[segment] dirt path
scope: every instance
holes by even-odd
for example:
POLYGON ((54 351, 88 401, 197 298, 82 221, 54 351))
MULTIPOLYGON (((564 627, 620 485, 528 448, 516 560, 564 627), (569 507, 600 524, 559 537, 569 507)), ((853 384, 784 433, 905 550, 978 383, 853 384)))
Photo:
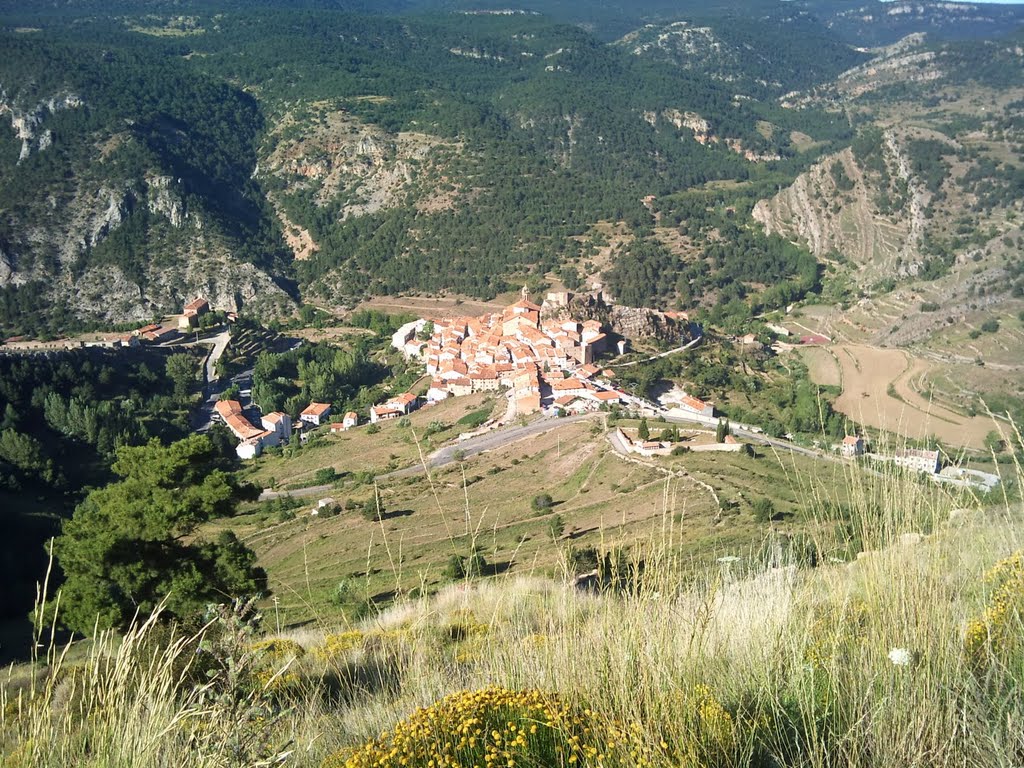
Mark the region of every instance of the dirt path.
POLYGON ((982 448, 985 435, 993 428, 992 422, 984 416, 968 417, 924 397, 912 388, 910 382, 923 376, 930 368, 927 360, 912 357, 904 350, 879 348, 863 345, 836 345, 831 347, 841 367, 843 392, 836 402, 836 409, 865 425, 893 432, 909 438, 922 439, 933 435, 948 445, 982 448))

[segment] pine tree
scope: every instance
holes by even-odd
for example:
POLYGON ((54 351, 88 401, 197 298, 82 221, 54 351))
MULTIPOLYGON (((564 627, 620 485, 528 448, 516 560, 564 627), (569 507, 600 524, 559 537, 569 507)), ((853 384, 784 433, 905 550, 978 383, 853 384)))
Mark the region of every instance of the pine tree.
POLYGON ((121 479, 88 494, 55 541, 53 549, 66 578, 61 595, 59 620, 67 628, 86 634, 98 628, 126 627, 137 613, 146 615, 167 597, 165 617, 186 617, 210 603, 266 591, 266 573, 255 565, 255 554, 230 532, 222 532, 213 542, 194 536, 197 527, 208 520, 232 514, 245 492, 218 466, 219 456, 206 436, 194 435, 165 447, 155 440, 143 446, 118 448, 112 469, 121 479))

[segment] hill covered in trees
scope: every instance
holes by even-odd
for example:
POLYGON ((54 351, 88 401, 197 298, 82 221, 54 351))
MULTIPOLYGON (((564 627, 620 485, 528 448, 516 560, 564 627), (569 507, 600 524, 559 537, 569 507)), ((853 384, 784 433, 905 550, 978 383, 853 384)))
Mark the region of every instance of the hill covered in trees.
POLYGON ((751 155, 801 167, 812 158, 800 156, 788 137, 798 127, 826 145, 846 140, 850 131, 841 117, 818 110, 782 110, 701 73, 611 47, 590 32, 540 16, 439 13, 401 18, 327 10, 240 9, 227 4, 222 12, 170 15, 77 16, 70 8, 46 13, 31 7, 4 16, 3 111, 11 126, 0 141, 4 328, 13 332, 138 319, 177 308, 188 292, 207 293, 233 308, 273 305, 282 313, 299 294, 342 302, 370 293, 453 290, 486 298, 558 266, 577 238, 599 221, 625 221, 636 228, 650 219, 640 200, 717 180, 747 179, 767 172, 751 155), (394 159, 396 145, 411 132, 444 149, 443 156, 401 158, 402 194, 354 213, 350 209, 373 195, 344 176, 394 159), (336 132, 287 163, 274 163, 276 149, 341 115, 353 136, 376 130, 378 141, 351 146, 336 132), (309 257, 294 263, 285 240, 293 230, 312 240, 309 257), (694 114, 716 141, 699 141, 681 114, 694 114), (341 182, 330 187, 316 169, 341 167, 341 182))
MULTIPOLYGON (((153 2, 141 4, 21 4, 0 9, 0 39, 8 54, 0 64, 0 141, 0 328, 9 333, 46 333, 86 326, 142 320, 177 309, 193 295, 208 295, 219 307, 288 316, 298 300, 349 306, 367 295, 452 292, 488 299, 526 281, 539 288, 554 273, 569 287, 604 281, 633 299, 692 308, 757 295, 748 308, 778 305, 819 287, 808 252, 763 239, 749 214, 754 196, 787 186, 818 159, 851 143, 856 129, 839 103, 782 97, 791 92, 813 93, 866 60, 863 43, 888 42, 907 31, 968 38, 1014 27, 1020 9, 924 4, 905 13, 876 2, 860 9, 819 1, 698 4, 641 3, 627 8, 552 0, 529 12, 420 0, 373 6, 356 2, 153 2), (589 258, 596 228, 614 226, 658 263, 658 286, 633 269, 636 248, 618 248, 610 265, 589 258)), ((1018 78, 1011 49, 997 43, 933 43, 954 77, 1018 78)))

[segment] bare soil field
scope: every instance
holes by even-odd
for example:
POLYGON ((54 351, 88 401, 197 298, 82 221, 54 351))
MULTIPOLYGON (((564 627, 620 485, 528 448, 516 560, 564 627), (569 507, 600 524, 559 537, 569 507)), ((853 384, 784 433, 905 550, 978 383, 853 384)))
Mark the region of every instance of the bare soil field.
POLYGON ((969 417, 926 399, 913 387, 913 383, 926 376, 932 366, 927 360, 912 357, 903 350, 878 348, 860 345, 836 345, 831 348, 841 365, 843 392, 835 403, 837 409, 865 425, 893 432, 909 438, 921 439, 934 435, 948 445, 982 448, 985 435, 993 428, 992 422, 985 416, 969 417))

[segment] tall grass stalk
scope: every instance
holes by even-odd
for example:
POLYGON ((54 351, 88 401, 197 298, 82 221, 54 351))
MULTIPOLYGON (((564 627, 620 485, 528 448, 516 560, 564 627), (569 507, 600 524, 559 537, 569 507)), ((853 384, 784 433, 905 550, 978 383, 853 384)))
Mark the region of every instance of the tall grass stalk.
MULTIPOLYGON (((1012 766, 1024 764, 1024 578, 1015 608, 994 615, 992 601, 1017 594, 984 578, 993 565, 1023 548, 1021 501, 1013 492, 995 505, 894 470, 871 474, 851 467, 842 506, 830 489, 800 486, 801 497, 818 513, 806 526, 817 555, 816 567, 769 529, 763 547, 743 560, 701 567, 680 554, 673 521, 686 479, 669 480, 650 537, 621 558, 611 558, 606 591, 593 593, 524 572, 454 583, 435 594, 409 597, 340 635, 320 626, 285 634, 301 652, 283 658, 257 696, 270 696, 275 715, 260 726, 283 764, 317 766, 324 756, 373 738, 418 708, 456 691, 495 685, 516 689, 541 689, 583 706, 597 720, 623 722, 661 751, 635 758, 620 754, 615 765, 848 766, 1012 766), (965 634, 981 618, 982 642, 971 652, 965 634)), ((152 616, 121 637, 98 632, 81 663, 56 650, 35 670, 31 685, 19 685, 13 674, 2 689, 4 746, 14 765, 264 765, 231 749, 223 720, 239 715, 186 672, 194 638, 169 639, 154 652, 148 642, 159 624, 152 616)))

